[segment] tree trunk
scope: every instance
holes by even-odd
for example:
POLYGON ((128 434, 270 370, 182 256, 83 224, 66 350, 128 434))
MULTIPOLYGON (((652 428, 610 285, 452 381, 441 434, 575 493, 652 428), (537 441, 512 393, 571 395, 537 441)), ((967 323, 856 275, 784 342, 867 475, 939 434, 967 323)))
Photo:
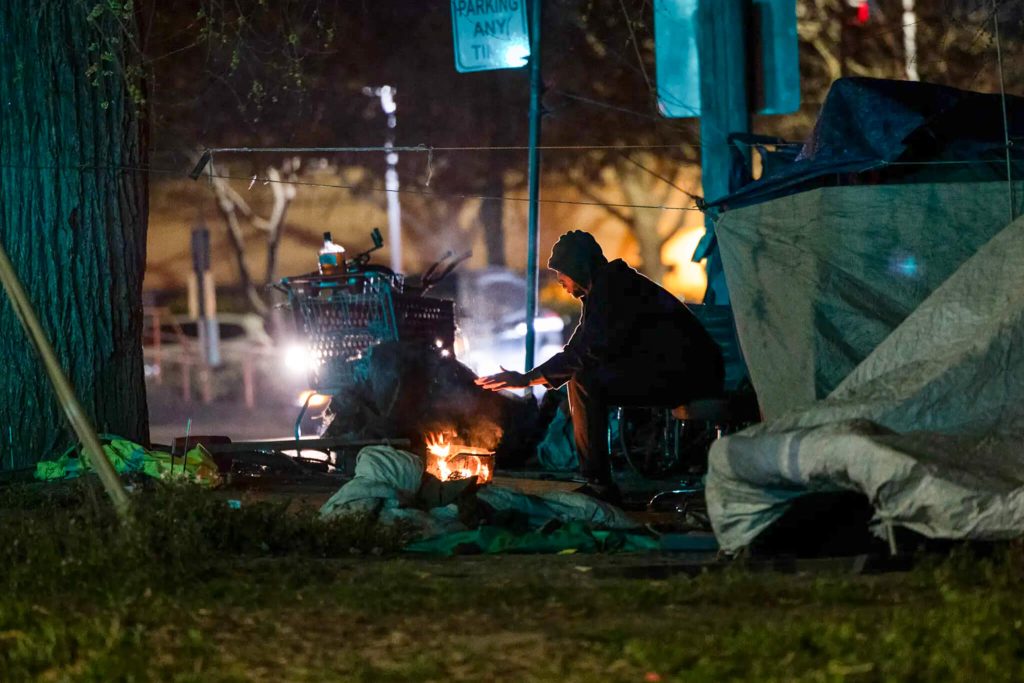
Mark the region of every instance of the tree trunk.
MULTIPOLYGON (((142 310, 141 298, 147 218, 144 133, 140 89, 129 85, 138 75, 138 55, 133 51, 135 18, 130 11, 71 0, 3 0, 0 9, 0 235, 60 360, 89 417, 100 431, 148 442, 148 425, 141 342, 142 310)), ((65 446, 73 439, 43 369, 5 296, 0 293, 0 469, 25 467, 65 446)))
MULTIPOLYGON (((659 233, 660 210, 634 208, 632 212, 628 224, 638 244, 641 262, 637 270, 661 285, 668 270, 660 257, 664 239, 659 233)), ((670 186, 634 163, 620 163, 617 168, 620 187, 627 204, 663 204, 669 195, 670 186)), ((646 168, 653 167, 653 158, 642 159, 646 168)))
POLYGON ((662 284, 667 273, 667 268, 662 260, 661 252, 664 241, 658 234, 659 213, 651 210, 640 210, 634 215, 632 229, 637 240, 641 262, 638 268, 642 273, 655 282, 662 284))

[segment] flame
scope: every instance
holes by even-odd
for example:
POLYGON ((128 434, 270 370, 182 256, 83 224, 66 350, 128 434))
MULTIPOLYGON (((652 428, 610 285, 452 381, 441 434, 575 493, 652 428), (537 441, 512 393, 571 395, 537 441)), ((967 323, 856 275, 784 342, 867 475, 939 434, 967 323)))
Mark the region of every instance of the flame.
POLYGON ((490 451, 452 444, 444 433, 432 433, 427 436, 426 443, 428 455, 427 471, 433 474, 442 481, 465 479, 476 476, 480 482, 488 482, 491 478, 491 468, 481 455, 491 455, 490 451), (453 445, 457 448, 457 452, 453 455, 453 445))
POLYGON ((440 459, 446 459, 450 457, 452 443, 446 441, 446 435, 443 433, 431 433, 426 439, 427 449, 429 453, 440 459))

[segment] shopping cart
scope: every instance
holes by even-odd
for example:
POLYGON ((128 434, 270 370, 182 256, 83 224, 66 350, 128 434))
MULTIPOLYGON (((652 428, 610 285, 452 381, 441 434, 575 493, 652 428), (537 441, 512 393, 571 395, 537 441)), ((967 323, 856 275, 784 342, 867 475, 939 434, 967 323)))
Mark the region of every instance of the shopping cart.
POLYGON ((301 423, 314 394, 336 395, 364 377, 367 369, 366 356, 372 347, 383 342, 401 340, 421 340, 434 346, 440 354, 454 353, 455 320, 453 302, 404 292, 404 278, 384 268, 362 268, 335 276, 310 275, 283 279, 279 288, 288 294, 288 306, 294 314, 296 331, 304 338, 309 354, 309 392, 295 423, 295 439, 301 438, 301 423))

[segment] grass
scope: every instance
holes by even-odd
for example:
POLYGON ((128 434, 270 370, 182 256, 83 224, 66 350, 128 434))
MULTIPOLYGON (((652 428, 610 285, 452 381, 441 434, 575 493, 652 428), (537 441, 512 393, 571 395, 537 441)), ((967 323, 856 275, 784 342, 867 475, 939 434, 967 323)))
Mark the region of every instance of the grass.
POLYGON ((737 566, 691 578, 629 579, 616 576, 616 567, 671 559, 627 556, 465 557, 447 560, 400 556, 403 530, 383 529, 366 520, 323 522, 310 513, 284 513, 280 505, 244 502, 240 510, 229 510, 222 499, 186 488, 159 488, 138 496, 130 528, 120 527, 101 498, 85 484, 69 488, 6 489, 0 497, 0 681, 485 681, 489 680, 628 681, 1024 681, 1024 604, 1020 601, 1024 562, 1017 546, 983 558, 963 551, 941 561, 926 561, 911 573, 874 576, 754 574, 737 566))

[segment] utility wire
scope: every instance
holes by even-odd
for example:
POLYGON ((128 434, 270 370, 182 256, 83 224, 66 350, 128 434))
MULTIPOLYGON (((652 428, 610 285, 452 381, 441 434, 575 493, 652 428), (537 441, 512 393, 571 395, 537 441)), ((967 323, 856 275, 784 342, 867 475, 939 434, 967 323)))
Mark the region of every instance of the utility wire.
MULTIPOLYGON (((402 195, 417 195, 423 197, 435 197, 439 199, 453 199, 494 201, 499 200, 506 202, 529 202, 529 197, 510 197, 506 195, 477 195, 458 193, 437 193, 433 190, 408 188, 390 189, 383 187, 363 187, 305 180, 273 180, 269 178, 257 178, 256 180, 264 184, 272 182, 311 187, 323 187, 369 191, 373 193, 394 193, 402 195)), ((560 204, 576 206, 588 206, 609 207, 619 209, 656 209, 660 211, 701 211, 696 207, 667 206, 658 204, 620 204, 609 202, 587 202, 576 200, 553 200, 539 199, 540 204, 560 204)), ((252 181, 251 177, 216 174, 209 174, 209 177, 227 180, 237 180, 252 181)), ((188 175, 180 171, 153 171, 175 174, 183 177, 188 175)))
MULTIPOLYGON (((940 48, 940 56, 936 59, 931 60, 924 65, 929 66, 938 63, 943 63, 946 61, 943 55, 949 46, 948 35, 940 48)), ((980 25, 967 49, 968 53, 972 49, 983 32, 984 28, 991 16, 990 14, 980 25)), ((915 55, 911 63, 917 65, 921 65, 919 58, 920 54, 919 50, 915 55)))
MULTIPOLYGON (((989 23, 992 19, 998 8, 997 7, 988 12, 980 23, 971 41, 964 52, 970 52, 984 33, 989 23)), ((983 62, 970 81, 966 88, 968 90, 972 87, 977 78, 984 70, 987 63, 983 62)), ((946 57, 940 56, 935 59, 930 60, 923 65, 925 67, 930 67, 935 64, 940 63, 946 63, 946 57)), ((948 42, 942 46, 941 51, 943 54, 949 48, 948 42)), ((921 65, 919 59, 916 64, 921 65)), ((915 57, 920 55, 920 50, 915 57)))
POLYGON ((693 200, 699 208, 703 200, 703 198, 693 194, 684 189, 671 180, 647 167, 641 163, 635 160, 627 154, 623 152, 622 156, 629 162, 651 175, 681 192, 693 200))
POLYGON ((973 159, 971 160, 942 160, 920 161, 894 161, 885 163, 886 166, 938 166, 961 165, 988 165, 995 163, 996 159, 973 159))
POLYGON ((567 98, 598 107, 628 114, 653 121, 680 132, 690 132, 685 129, 679 127, 672 124, 662 116, 652 114, 638 111, 633 109, 590 98, 560 89, 553 88, 548 91, 559 94, 567 98))
MULTIPOLYGON (((227 153, 276 153, 297 154, 320 153, 385 153, 389 151, 408 153, 464 152, 475 151, 487 152, 494 151, 525 151, 530 148, 525 145, 437 146, 420 144, 413 146, 396 146, 389 148, 385 146, 330 146, 308 147, 209 147, 202 150, 216 154, 227 153)), ((681 141, 667 144, 607 145, 539 145, 538 149, 549 151, 623 150, 644 150, 712 147, 729 147, 728 143, 718 143, 714 145, 681 141)), ((779 146, 802 147, 804 142, 784 142, 770 143, 779 146)))
MULTIPOLYGON (((529 202, 528 197, 486 195, 469 193, 446 193, 408 188, 393 190, 377 187, 364 187, 356 185, 321 183, 310 181, 280 179, 276 180, 267 177, 239 176, 215 173, 203 173, 207 177, 227 180, 244 181, 251 184, 258 183, 265 185, 272 183, 330 189, 342 189, 366 192, 407 194, 444 199, 448 198, 463 199, 498 200, 516 202, 529 202)), ((143 172, 188 178, 188 173, 180 169, 169 169, 153 167, 118 165, 93 165, 89 164, 67 165, 42 165, 34 166, 10 164, 0 164, 0 168, 8 168, 26 170, 107 170, 143 172)), ((593 201, 546 199, 541 198, 538 202, 550 204, 642 209, 653 209, 671 211, 701 211, 696 205, 690 207, 667 205, 619 203, 593 201)))
MULTIPOLYGON (((525 145, 442 146, 430 146, 421 144, 414 146, 396 146, 389 148, 382 146, 358 147, 339 147, 333 146, 309 147, 210 147, 203 150, 213 153, 381 153, 389 151, 420 153, 478 151, 524 151, 530 148, 525 145)), ((537 149, 552 151, 619 150, 674 149, 681 147, 702 147, 700 143, 679 142, 670 144, 602 145, 539 145, 537 149)), ((804 143, 785 143, 802 145, 804 143)))
MULTIPOLYGON (((563 90, 551 88, 548 92, 554 92, 564 97, 597 107, 617 111, 653 121, 662 125, 669 129, 683 133, 690 133, 690 131, 672 124, 663 117, 638 111, 625 107, 597 100, 563 90)), ((686 143, 692 146, 699 146, 698 144, 692 143, 686 143)))

